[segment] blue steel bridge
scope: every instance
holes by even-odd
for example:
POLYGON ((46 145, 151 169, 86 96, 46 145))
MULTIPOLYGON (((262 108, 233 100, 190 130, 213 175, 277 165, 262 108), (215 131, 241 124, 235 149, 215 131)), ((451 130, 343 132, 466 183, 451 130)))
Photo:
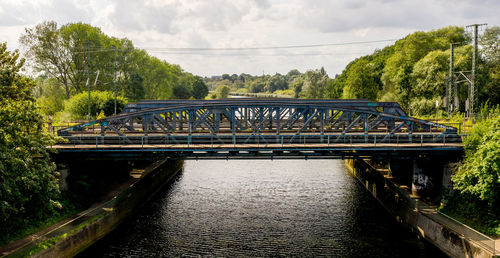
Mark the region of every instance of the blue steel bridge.
POLYGON ((52 147, 62 156, 91 159, 153 159, 157 158, 214 159, 223 158, 277 159, 352 158, 393 159, 404 159, 429 156, 458 157, 462 152, 461 138, 456 128, 410 117, 403 111, 397 102, 373 102, 366 100, 325 100, 240 98, 236 99, 202 100, 176 100, 144 101, 128 104, 122 113, 58 130, 58 135, 67 140, 52 147))

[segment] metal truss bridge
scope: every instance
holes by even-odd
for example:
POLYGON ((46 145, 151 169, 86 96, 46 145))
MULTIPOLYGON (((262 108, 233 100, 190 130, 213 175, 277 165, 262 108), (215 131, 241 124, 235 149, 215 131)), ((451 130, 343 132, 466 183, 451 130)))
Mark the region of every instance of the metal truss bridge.
POLYGON ((54 146, 60 154, 92 159, 149 159, 160 156, 194 159, 239 158, 303 158, 403 158, 428 155, 456 156, 462 152, 461 138, 456 128, 409 117, 396 102, 373 102, 365 100, 326 100, 237 98, 217 100, 177 100, 145 101, 128 104, 122 113, 112 116, 58 130, 58 135, 67 140, 54 146))

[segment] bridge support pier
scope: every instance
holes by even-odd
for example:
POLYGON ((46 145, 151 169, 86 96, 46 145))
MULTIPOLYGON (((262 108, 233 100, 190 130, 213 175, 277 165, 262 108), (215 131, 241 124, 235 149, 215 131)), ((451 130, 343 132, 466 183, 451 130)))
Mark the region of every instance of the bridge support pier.
POLYGON ((442 188, 442 176, 444 167, 442 163, 438 161, 432 160, 413 160, 413 171, 412 183, 411 188, 412 194, 435 202, 437 197, 438 199, 442 188))
POLYGON ((446 174, 449 169, 448 168, 451 161, 445 160, 439 160, 431 158, 418 158, 411 160, 391 160, 389 163, 389 168, 394 179, 402 185, 406 185, 411 191, 412 195, 416 197, 422 198, 432 202, 439 202, 440 200, 443 187, 447 185, 446 180, 446 174), (445 180, 442 179, 444 175, 445 180))

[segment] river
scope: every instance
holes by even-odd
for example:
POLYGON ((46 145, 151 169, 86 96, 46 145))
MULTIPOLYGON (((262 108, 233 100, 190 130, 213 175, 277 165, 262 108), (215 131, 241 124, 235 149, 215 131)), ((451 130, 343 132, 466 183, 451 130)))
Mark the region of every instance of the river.
POLYGON ((229 256, 284 256, 307 257, 324 256, 349 257, 446 257, 437 248, 420 240, 407 229, 397 223, 372 196, 349 175, 342 160, 227 160, 207 161, 186 161, 182 172, 173 183, 161 191, 152 200, 142 207, 140 212, 109 235, 83 253, 81 257, 119 256, 155 257, 168 256, 229 256))

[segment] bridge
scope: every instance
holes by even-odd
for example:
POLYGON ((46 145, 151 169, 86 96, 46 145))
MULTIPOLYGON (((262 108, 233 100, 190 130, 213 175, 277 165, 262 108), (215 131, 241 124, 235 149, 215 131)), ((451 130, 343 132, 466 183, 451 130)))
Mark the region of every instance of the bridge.
POLYGON ((456 156, 462 153, 461 137, 456 128, 410 117, 403 111, 397 102, 373 102, 366 100, 325 100, 240 98, 242 99, 144 101, 128 104, 122 113, 58 130, 58 135, 67 140, 51 147, 58 151, 58 155, 96 159, 149 159, 160 156, 190 159, 247 158, 256 159, 267 158, 276 159, 299 158, 303 159, 326 158, 348 158, 401 159, 428 156, 456 156))

